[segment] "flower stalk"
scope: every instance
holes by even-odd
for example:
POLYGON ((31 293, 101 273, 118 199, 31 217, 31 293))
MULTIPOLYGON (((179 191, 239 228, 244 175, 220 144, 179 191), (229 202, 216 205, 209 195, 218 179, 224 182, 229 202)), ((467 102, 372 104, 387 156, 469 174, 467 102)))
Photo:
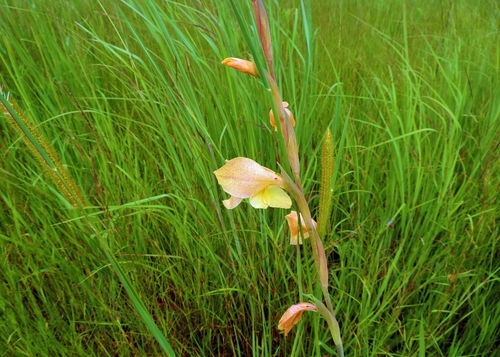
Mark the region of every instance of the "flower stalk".
POLYGON ((303 190, 300 178, 300 163, 298 153, 298 149, 295 132, 290 117, 284 107, 280 91, 274 79, 267 73, 267 78, 271 87, 272 96, 273 96, 274 105, 278 112, 279 124, 285 145, 288 159, 296 184, 300 191, 303 190))
POLYGON ((322 316, 325 317, 330 328, 331 333, 340 355, 343 356, 343 349, 339 326, 336 319, 328 288, 328 270, 325 251, 324 248, 323 243, 313 222, 308 204, 302 191, 294 183, 284 170, 282 170, 281 174, 283 178, 284 188, 289 192, 296 202, 299 208, 300 213, 304 219, 304 223, 309 234, 314 258, 323 296, 326 303, 326 311, 323 311, 322 316))
POLYGON ((297 141, 294 128, 295 119, 287 104, 283 99, 277 83, 273 66, 273 53, 268 19, 262 0, 251 0, 261 46, 269 70, 262 69, 260 74, 252 62, 234 58, 226 58, 222 63, 241 72, 257 77, 269 84, 273 102, 273 107, 270 117, 271 124, 283 139, 281 146, 286 153, 292 174, 293 180, 282 167, 279 175, 248 158, 238 158, 230 160, 222 167, 214 172, 220 185, 231 197, 223 202, 228 209, 234 208, 244 199, 248 198, 253 208, 265 208, 269 207, 286 208, 291 207, 291 201, 285 191, 291 196, 298 206, 299 214, 293 212, 287 216, 291 233, 291 244, 301 244, 300 233, 305 238, 309 237, 324 302, 312 296, 308 296, 312 303, 299 303, 291 306, 280 320, 279 327, 287 334, 300 319, 305 311, 317 311, 325 318, 340 357, 344 355, 339 325, 336 319, 329 292, 329 276, 325 250, 321 237, 327 233, 327 224, 331 208, 330 195, 331 179, 333 175, 334 146, 331 132, 327 131, 322 153, 323 160, 322 191, 320 206, 320 222, 317 228, 303 190, 300 174, 300 164, 297 141))

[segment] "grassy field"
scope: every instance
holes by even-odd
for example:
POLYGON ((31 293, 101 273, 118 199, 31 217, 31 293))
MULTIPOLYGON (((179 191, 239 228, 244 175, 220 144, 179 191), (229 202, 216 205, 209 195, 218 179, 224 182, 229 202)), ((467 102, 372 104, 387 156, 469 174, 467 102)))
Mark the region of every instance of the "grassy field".
MULTIPOLYGON (((250 50, 228 1, 110 1, 42 1, 0 0, 0 83, 24 112, 24 119, 58 155, 82 195, 85 210, 73 209, 9 117, 0 117, 0 356, 165 356, 170 345, 176 356, 325 356, 333 344, 325 322, 311 313, 286 338, 276 327, 285 309, 316 285, 310 245, 291 246, 284 215, 290 212, 279 209, 255 210, 246 202, 230 212, 220 202, 228 197, 218 185, 212 172, 234 157, 246 156, 278 172, 277 138, 269 123, 270 99, 260 81, 220 65, 225 56, 249 58, 250 50)), ((333 131, 336 155, 331 224, 324 242, 330 266, 330 291, 341 328, 346 356, 500 356, 500 6, 493 0, 420 1, 414 0, 266 0, 273 38, 278 81, 296 119, 304 186, 312 207, 319 205, 321 141, 327 128, 333 131)), ((248 23, 254 46, 258 46, 249 0, 232 0, 248 23)))

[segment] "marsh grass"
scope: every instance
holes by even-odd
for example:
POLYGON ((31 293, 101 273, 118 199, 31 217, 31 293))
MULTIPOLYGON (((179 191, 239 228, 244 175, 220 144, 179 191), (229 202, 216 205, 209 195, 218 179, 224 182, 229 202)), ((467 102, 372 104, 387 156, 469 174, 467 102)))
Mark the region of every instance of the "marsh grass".
MULTIPOLYGON (((229 6, 220 2, 131 2, 65 2, 54 8, 50 2, 3 1, 0 5, 0 82, 46 137, 91 205, 85 211, 97 220, 96 229, 177 355, 221 356, 322 355, 331 341, 322 321, 312 316, 286 339, 275 327, 284 309, 299 298, 297 291, 311 284, 315 273, 298 256, 313 260, 310 251, 289 246, 282 210, 257 211, 243 205, 232 211, 225 210, 212 171, 234 156, 259 157, 262 164, 276 170, 276 146, 268 120, 269 103, 258 82, 224 69, 219 62, 229 55, 250 53, 229 6)), ((332 128, 336 156, 330 233, 325 243, 331 266, 331 291, 348 356, 492 356, 499 354, 500 298, 499 230, 500 134, 500 10, 494 1, 474 2, 358 1, 275 2, 268 4, 279 82, 296 118, 305 190, 318 207, 321 140, 328 125, 332 128)), ((69 209, 11 124, 0 119, 0 151, 0 280, 0 351, 6 355, 159 355, 163 353, 99 245, 91 242, 83 215, 69 209)), ((250 5, 235 1, 243 16, 251 22, 250 5)))

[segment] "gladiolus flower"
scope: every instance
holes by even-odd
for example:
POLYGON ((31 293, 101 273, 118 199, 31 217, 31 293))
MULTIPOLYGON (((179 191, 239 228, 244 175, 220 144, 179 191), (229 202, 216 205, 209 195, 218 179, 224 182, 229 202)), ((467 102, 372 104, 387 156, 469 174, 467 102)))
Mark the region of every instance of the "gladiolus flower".
MULTIPOLYGON (((295 120, 293 115, 289 109, 287 109, 289 104, 286 102, 282 102, 283 104, 283 108, 290 118, 290 120, 293 128, 295 125, 295 120)), ((270 121, 271 124, 274 128, 276 132, 278 130, 274 116, 272 109, 271 109, 269 113, 270 121)))
MULTIPOLYGON (((296 211, 291 211, 291 213, 285 216, 288 223, 291 235, 290 242, 293 245, 302 244, 302 239, 300 233, 298 220, 298 216, 296 211)), ((302 215, 300 215, 301 220, 302 232, 304 238, 308 238, 309 234, 305 225, 302 215)), ((317 224, 313 219, 314 228, 317 224)))
POLYGON ((302 316, 305 311, 319 311, 314 304, 308 303, 303 302, 298 304, 293 305, 284 313, 279 322, 278 327, 279 330, 284 330, 285 336, 287 335, 292 328, 294 326, 301 320, 302 316))
POLYGON ((291 199, 283 189, 284 185, 283 178, 271 170, 262 166, 250 159, 242 157, 238 157, 228 161, 224 166, 214 172, 219 183, 225 192, 229 193, 231 197, 223 202, 226 208, 231 209, 235 208, 244 199, 248 198, 251 205, 255 208, 265 208, 269 207, 284 208, 290 208, 292 204, 291 199))
POLYGON ((243 73, 249 74, 256 77, 260 77, 257 69, 254 63, 250 61, 237 58, 227 58, 222 61, 222 64, 235 69, 243 73))

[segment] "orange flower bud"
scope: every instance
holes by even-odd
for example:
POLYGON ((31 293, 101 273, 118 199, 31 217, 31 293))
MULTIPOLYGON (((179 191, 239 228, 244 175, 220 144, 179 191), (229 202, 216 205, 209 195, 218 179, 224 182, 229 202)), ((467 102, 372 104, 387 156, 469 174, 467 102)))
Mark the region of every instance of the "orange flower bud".
MULTIPOLYGON (((295 245, 302 243, 298 221, 298 215, 296 211, 291 211, 291 213, 285 216, 289 226, 291 236, 290 240, 290 244, 295 245)), ((308 238, 309 234, 305 225, 304 224, 304 220, 301 214, 300 216, 301 220, 302 232, 304 238, 308 238)), ((314 226, 316 227, 316 223, 313 219, 314 226)))
MULTIPOLYGON (((290 118, 291 123, 294 128, 295 125, 295 120, 293 115, 289 109, 287 109, 289 104, 286 102, 282 102, 284 110, 288 115, 290 118)), ((272 108, 269 113, 270 120, 270 124, 274 127, 275 131, 278 131, 272 108)))
POLYGON ((243 73, 249 74, 256 77, 260 77, 257 69, 254 63, 250 61, 237 58, 227 58, 222 61, 222 64, 235 69, 243 73))

